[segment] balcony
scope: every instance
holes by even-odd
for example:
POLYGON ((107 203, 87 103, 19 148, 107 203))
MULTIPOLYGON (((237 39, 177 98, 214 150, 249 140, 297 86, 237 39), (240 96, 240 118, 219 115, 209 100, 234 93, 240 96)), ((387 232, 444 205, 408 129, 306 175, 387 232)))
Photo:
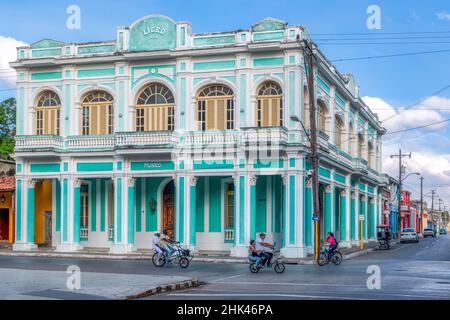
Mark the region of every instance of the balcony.
POLYGON ((369 172, 368 171, 367 167, 368 163, 366 160, 359 158, 354 158, 353 161, 353 170, 356 171, 361 174, 365 173, 369 172))
POLYGON ((288 140, 288 132, 287 128, 283 127, 267 127, 263 128, 242 128, 243 132, 242 143, 247 146, 251 145, 258 146, 286 145, 288 140))
POLYGON ((387 175, 385 174, 384 174, 380 176, 379 181, 381 185, 385 186, 389 186, 389 179, 387 175))
POLYGON ((231 131, 214 131, 186 132, 182 140, 184 144, 203 147, 204 146, 215 146, 219 147, 223 146, 237 145, 239 141, 239 132, 230 130, 231 131))
POLYGON ((177 134, 171 131, 156 131, 154 132, 124 132, 116 133, 116 147, 121 148, 141 148, 149 146, 167 146, 172 147, 177 145, 179 140, 177 134))
POLYGON ((66 149, 73 151, 77 151, 86 150, 90 151, 107 150, 113 150, 115 146, 115 140, 114 135, 104 135, 106 136, 98 135, 93 135, 91 136, 73 136, 67 137, 65 141, 66 149))
POLYGON ((42 152, 43 151, 54 151, 63 149, 64 145, 63 142, 63 138, 59 136, 47 135, 41 136, 15 136, 15 152, 25 152, 29 151, 31 152, 38 151, 42 152))
POLYGON ((329 142, 329 136, 325 133, 319 130, 317 136, 317 141, 318 147, 324 149, 324 150, 328 150, 329 149, 329 145, 328 140, 329 142))

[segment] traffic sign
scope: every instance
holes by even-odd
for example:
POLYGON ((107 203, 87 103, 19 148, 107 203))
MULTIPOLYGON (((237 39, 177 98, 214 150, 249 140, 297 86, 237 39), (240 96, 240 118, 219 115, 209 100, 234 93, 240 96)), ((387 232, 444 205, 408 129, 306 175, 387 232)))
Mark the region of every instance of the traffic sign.
POLYGON ((360 215, 359 218, 360 221, 364 221, 365 219, 364 215, 360 215))
POLYGON ((314 215, 313 214, 312 220, 315 221, 320 221, 320 216, 314 215))

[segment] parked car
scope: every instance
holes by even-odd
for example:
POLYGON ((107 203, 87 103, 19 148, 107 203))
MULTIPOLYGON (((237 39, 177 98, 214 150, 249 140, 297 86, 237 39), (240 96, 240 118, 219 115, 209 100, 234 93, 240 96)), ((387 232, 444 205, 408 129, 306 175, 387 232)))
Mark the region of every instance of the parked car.
POLYGON ((440 235, 446 235, 447 234, 447 230, 445 229, 441 229, 440 231, 440 235))
POLYGON ((430 236, 432 237, 436 237, 436 231, 434 229, 430 228, 425 228, 427 229, 424 229, 423 233, 423 237, 425 238, 430 236))
POLYGON ((400 235, 400 241, 401 243, 410 242, 419 242, 419 238, 417 233, 415 229, 413 228, 403 228, 400 235))

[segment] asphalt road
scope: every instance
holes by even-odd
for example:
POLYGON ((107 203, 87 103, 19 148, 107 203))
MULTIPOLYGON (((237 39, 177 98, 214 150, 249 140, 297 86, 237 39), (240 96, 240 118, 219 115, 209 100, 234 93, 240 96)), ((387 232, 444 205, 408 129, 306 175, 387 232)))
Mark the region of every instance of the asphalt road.
MULTIPOLYGON (((427 238, 418 243, 396 245, 392 250, 375 252, 343 262, 340 266, 329 265, 322 267, 315 265, 287 265, 285 273, 280 275, 271 270, 263 270, 258 274, 251 274, 248 269, 248 265, 236 264, 197 263, 193 261, 188 270, 182 270, 177 265, 156 269, 150 261, 94 260, 0 257, 0 268, 32 270, 65 271, 69 265, 78 265, 82 272, 94 272, 118 274, 164 275, 196 277, 204 283, 200 287, 188 290, 160 294, 146 299, 190 299, 194 300, 215 299, 221 300, 256 299, 396 299, 408 300, 415 299, 450 299, 450 236, 441 236, 437 238, 427 238), (380 289, 369 289, 367 283, 369 277, 368 270, 370 266, 380 271, 380 289)), ((28 290, 26 286, 21 284, 25 295, 28 290)), ((4 280, 0 279, 0 287, 4 286, 4 280)), ((73 299, 75 296, 61 298, 73 299)))

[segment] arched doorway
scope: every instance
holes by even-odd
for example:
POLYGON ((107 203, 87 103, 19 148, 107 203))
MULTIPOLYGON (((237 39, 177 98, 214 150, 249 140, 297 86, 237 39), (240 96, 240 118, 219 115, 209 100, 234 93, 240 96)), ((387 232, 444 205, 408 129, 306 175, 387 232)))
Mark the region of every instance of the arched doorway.
POLYGON ((174 239, 174 211, 175 185, 173 179, 165 186, 162 197, 163 197, 163 207, 162 226, 162 230, 167 230, 171 239, 174 239))

